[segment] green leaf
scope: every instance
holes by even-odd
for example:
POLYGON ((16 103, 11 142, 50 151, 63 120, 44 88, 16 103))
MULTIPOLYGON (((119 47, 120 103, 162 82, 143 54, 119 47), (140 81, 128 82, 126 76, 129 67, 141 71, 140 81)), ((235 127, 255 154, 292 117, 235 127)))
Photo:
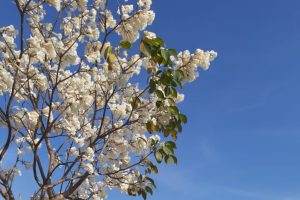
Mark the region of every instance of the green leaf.
POLYGON ((146 124, 147 131, 150 133, 153 133, 156 129, 156 128, 153 122, 152 121, 148 121, 146 124))
POLYGON ((171 130, 167 129, 163 131, 164 135, 164 137, 168 137, 170 133, 170 131, 171 130))
POLYGON ((158 172, 158 168, 154 165, 153 166, 152 164, 151 169, 156 175, 158 172))
POLYGON ((166 109, 172 114, 178 115, 179 113, 179 111, 177 107, 175 106, 170 106, 166 109))
POLYGON ((169 59, 169 54, 168 50, 164 49, 161 49, 161 54, 165 62, 167 63, 169 59))
POLYGON ((178 131, 181 132, 182 132, 182 127, 180 123, 178 123, 177 126, 178 131))
POLYGON ((163 147, 163 151, 168 155, 170 155, 174 153, 174 150, 168 146, 164 145, 163 147))
POLYGON ((156 89, 156 83, 152 78, 149 83, 149 88, 150 86, 149 93, 153 93, 156 89))
POLYGON ((164 71, 161 76, 160 81, 162 84, 166 85, 170 85, 172 83, 173 79, 172 74, 168 71, 164 71))
POLYGON ((178 94, 177 90, 175 89, 177 88, 171 87, 171 91, 170 89, 171 93, 171 95, 176 98, 177 98, 178 94))
POLYGON ((167 67, 168 65, 170 68, 174 65, 173 64, 171 60, 170 58, 167 63, 167 67))
POLYGON ((176 102, 173 100, 175 99, 169 98, 167 99, 170 105, 176 105, 176 102))
POLYGON ((134 192, 133 191, 131 188, 128 188, 127 192, 129 196, 136 196, 136 193, 134 192))
POLYGON ((162 38, 157 38, 153 39, 156 44, 159 44, 159 46, 165 46, 165 44, 162 38))
POLYGON ((177 158, 173 155, 169 155, 171 156, 168 156, 167 160, 164 161, 168 164, 168 162, 169 164, 171 160, 174 164, 177 164, 177 158))
POLYGON ((164 158, 165 163, 168 164, 169 162, 169 155, 166 155, 164 158))
POLYGON ((152 196, 153 194, 153 192, 151 187, 147 186, 145 188, 147 192, 151 194, 152 196))
POLYGON ((184 76, 184 74, 182 70, 175 70, 174 73, 174 78, 178 80, 181 80, 184 76))
POLYGON ((187 116, 183 114, 180 114, 180 119, 183 123, 187 123, 187 116))
POLYGON ((144 200, 148 199, 147 198, 147 192, 146 194, 145 190, 141 190, 141 194, 144 200))
POLYGON ((131 103, 132 108, 134 108, 134 109, 138 107, 141 102, 140 98, 138 97, 134 97, 131 103))
POLYGON ((171 91, 170 87, 165 87, 164 92, 166 96, 170 96, 168 95, 172 92, 171 91))
POLYGON ((156 103, 156 107, 159 108, 163 105, 162 101, 157 101, 156 103))
POLYGON ((145 55, 147 57, 151 57, 151 50, 149 46, 149 45, 142 41, 140 44, 140 49, 141 53, 145 55))
POLYGON ((179 163, 177 161, 177 157, 173 155, 171 157, 173 160, 174 164, 175 164, 179 163))
POLYGON ((104 58, 107 59, 111 52, 112 52, 113 48, 112 46, 109 46, 105 49, 104 54, 104 58))
POLYGON ((124 40, 120 42, 119 46, 125 49, 130 49, 132 45, 131 44, 129 41, 125 40, 124 40))
POLYGON ((108 63, 112 63, 116 58, 116 55, 112 53, 110 53, 107 58, 108 63))
POLYGON ((168 50, 170 54, 171 54, 177 59, 178 59, 177 55, 178 55, 176 50, 174 49, 170 49, 168 50))
POLYGON ((151 169, 147 168, 145 171, 145 175, 150 174, 151 174, 151 169))
POLYGON ((157 162, 160 163, 161 163, 161 162, 163 158, 163 156, 161 152, 157 151, 155 151, 154 155, 157 162))
POLYGON ((163 39, 159 38, 152 39, 145 37, 143 37, 142 41, 150 45, 151 46, 153 46, 157 48, 163 46, 165 46, 163 39))
POLYGON ((165 142, 165 145, 171 147, 171 148, 176 149, 177 147, 176 148, 176 143, 172 141, 169 141, 165 142))
POLYGON ((153 187, 153 188, 157 188, 156 187, 154 180, 149 177, 145 177, 146 181, 147 179, 153 187))
POLYGON ((161 99, 164 99, 165 97, 163 92, 159 90, 157 90, 156 93, 157 97, 161 99))
POLYGON ((158 74, 162 73, 162 70, 158 70, 155 74, 156 75, 160 75, 158 74))
POLYGON ((182 82, 176 79, 173 79, 174 84, 180 87, 181 88, 183 88, 183 86, 182 82))
POLYGON ((171 135, 174 141, 178 140, 177 139, 177 132, 175 130, 171 130, 171 135))
POLYGON ((152 51, 151 53, 151 57, 152 61, 156 62, 155 63, 160 65, 162 63, 163 59, 159 54, 156 53, 158 52, 152 51))
POLYGON ((142 42, 143 42, 151 46, 159 46, 159 44, 154 41, 155 40, 144 36, 142 40, 142 42))

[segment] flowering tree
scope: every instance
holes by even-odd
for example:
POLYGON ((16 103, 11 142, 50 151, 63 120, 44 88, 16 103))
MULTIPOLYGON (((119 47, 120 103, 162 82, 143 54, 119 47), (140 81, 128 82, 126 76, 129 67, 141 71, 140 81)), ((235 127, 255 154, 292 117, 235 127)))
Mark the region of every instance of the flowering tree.
POLYGON ((178 110, 177 103, 183 100, 184 95, 179 93, 184 83, 193 81, 198 75, 197 68, 208 69, 210 62, 217 56, 214 51, 205 52, 199 49, 192 54, 188 51, 178 53, 173 49, 167 48, 163 40, 154 33, 146 31, 146 27, 153 22, 155 15, 151 8, 151 0, 121 0, 117 1, 99 0, 15 0, 16 9, 19 13, 20 23, 16 29, 13 25, 0 28, 0 120, 2 128, 0 144, 0 194, 4 199, 15 200, 13 186, 15 176, 21 175, 22 170, 31 170, 36 187, 31 199, 106 199, 108 189, 118 189, 123 193, 134 196, 141 195, 144 199, 156 186, 150 175, 158 172, 156 163, 167 162, 177 162, 174 152, 178 133, 182 131, 182 123, 186 123, 187 117, 178 110))

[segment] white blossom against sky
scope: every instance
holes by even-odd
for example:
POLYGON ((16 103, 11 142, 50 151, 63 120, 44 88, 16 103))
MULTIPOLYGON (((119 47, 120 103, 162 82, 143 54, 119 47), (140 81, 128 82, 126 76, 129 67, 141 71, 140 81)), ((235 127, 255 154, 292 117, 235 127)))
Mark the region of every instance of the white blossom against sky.
MULTIPOLYGON (((218 53, 218 58, 208 72, 199 74, 201 78, 185 86, 185 100, 180 106, 189 117, 189 123, 185 125, 184 130, 178 142, 178 149, 177 153, 179 160, 178 166, 171 166, 163 167, 157 177, 158 190, 151 199, 194 200, 300 200, 300 191, 300 85, 300 2, 296 0, 191 0, 183 0, 162 1, 154 0, 153 7, 156 13, 156 19, 149 29, 164 38, 166 43, 179 50, 200 48, 207 49, 215 49, 218 53)), ((12 7, 0 7, 0 26, 7 25, 8 21, 18 22, 12 7)), ((24 193, 33 186, 23 182, 16 182, 19 191, 24 193)), ((110 199, 133 199, 113 192, 110 199)))

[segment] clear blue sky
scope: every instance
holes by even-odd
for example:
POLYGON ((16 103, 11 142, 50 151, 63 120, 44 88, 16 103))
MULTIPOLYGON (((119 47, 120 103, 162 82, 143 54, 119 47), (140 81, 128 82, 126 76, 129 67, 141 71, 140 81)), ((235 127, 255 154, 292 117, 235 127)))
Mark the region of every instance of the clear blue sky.
MULTIPOLYGON (((300 200, 300 0, 179 0, 165 1, 154 0, 154 9, 156 13, 156 22, 149 28, 167 41, 168 47, 174 47, 179 50, 200 48, 217 50, 219 55, 209 71, 201 73, 199 79, 185 87, 185 101, 181 105, 182 109, 189 117, 189 123, 184 127, 184 131, 179 139, 177 153, 179 160, 178 166, 161 167, 159 175, 155 177, 158 187, 154 195, 150 200, 265 200, 300 200)), ((8 24, 8 19, 4 19, 5 15, 13 11, 2 7, 0 11, 0 24, 8 24)), ((109 199, 131 199, 113 192, 109 199)), ((9 19, 15 21, 13 17, 9 19)))

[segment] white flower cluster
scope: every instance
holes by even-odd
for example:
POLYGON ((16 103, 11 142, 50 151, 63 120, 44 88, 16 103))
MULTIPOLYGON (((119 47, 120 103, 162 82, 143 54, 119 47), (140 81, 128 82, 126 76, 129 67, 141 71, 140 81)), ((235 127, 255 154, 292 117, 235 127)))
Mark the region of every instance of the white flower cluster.
POLYGON ((122 18, 124 21, 118 26, 116 30, 118 34, 122 36, 123 40, 127 40, 131 42, 135 42, 139 37, 140 33, 140 31, 144 30, 147 26, 151 25, 154 20, 155 16, 155 14, 150 8, 152 2, 148 0, 139 0, 138 3, 140 10, 135 13, 131 15, 128 14, 132 12, 132 10, 133 6, 131 5, 123 6, 122 9, 122 18))
POLYGON ((200 67, 204 70, 208 70, 210 63, 211 62, 217 57, 217 53, 214 51, 204 51, 200 49, 196 49, 195 53, 191 55, 190 51, 187 50, 178 54, 178 59, 173 58, 176 64, 176 68, 179 69, 183 70, 184 74, 184 77, 186 81, 190 82, 194 80, 198 77, 198 72, 197 68, 200 67))

